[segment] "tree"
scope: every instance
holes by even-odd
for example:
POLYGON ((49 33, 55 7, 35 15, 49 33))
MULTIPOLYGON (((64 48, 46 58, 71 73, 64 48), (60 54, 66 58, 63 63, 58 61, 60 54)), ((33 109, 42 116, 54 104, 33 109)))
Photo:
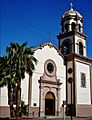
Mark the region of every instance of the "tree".
POLYGON ((10 116, 13 117, 14 117, 13 102, 13 96, 14 88, 17 87, 16 98, 16 117, 19 117, 20 109, 21 103, 20 105, 21 101, 21 79, 25 78, 25 72, 26 72, 30 75, 28 76, 32 76, 33 72, 35 68, 35 64, 37 63, 37 59, 34 56, 34 54, 33 47, 31 47, 27 48, 27 43, 22 43, 24 44, 20 45, 17 43, 10 43, 10 45, 11 46, 7 47, 7 56, 3 57, 0 57, 0 87, 7 86, 8 88, 8 97, 10 108, 10 116))
POLYGON ((13 109, 14 111, 13 106, 13 86, 15 85, 15 81, 13 77, 14 75, 13 76, 14 72, 12 71, 11 70, 12 65, 10 65, 10 60, 8 56, 3 56, 5 57, 0 57, 0 87, 7 86, 8 90, 8 103, 10 106, 10 116, 13 117, 14 117, 14 114, 13 109))
POLYGON ((11 62, 13 63, 13 67, 12 69, 14 70, 15 74, 14 73, 14 78, 17 84, 17 88, 16 101, 16 117, 19 117, 20 106, 21 98, 21 79, 25 78, 25 72, 27 72, 31 77, 33 72, 33 71, 35 68, 35 63, 37 63, 37 60, 34 56, 34 52, 32 48, 32 47, 27 48, 26 45, 27 47, 27 43, 22 43, 24 44, 20 45, 17 43, 12 43, 11 42, 10 47, 7 48, 8 55, 11 57, 11 62))

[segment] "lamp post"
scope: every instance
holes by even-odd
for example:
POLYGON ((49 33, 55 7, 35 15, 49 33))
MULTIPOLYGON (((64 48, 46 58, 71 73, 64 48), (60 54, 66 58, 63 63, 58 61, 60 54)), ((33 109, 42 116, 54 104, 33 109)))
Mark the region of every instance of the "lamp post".
POLYGON ((65 120, 65 113, 66 101, 63 101, 62 108, 63 106, 63 119, 65 120))

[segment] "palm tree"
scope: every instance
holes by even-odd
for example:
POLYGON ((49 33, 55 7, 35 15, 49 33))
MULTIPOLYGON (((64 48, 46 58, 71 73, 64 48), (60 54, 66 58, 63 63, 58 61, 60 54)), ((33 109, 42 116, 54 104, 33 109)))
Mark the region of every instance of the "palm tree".
POLYGON ((26 45, 27 47, 27 43, 22 43, 24 44, 20 45, 17 43, 12 43, 11 42, 10 47, 7 48, 8 55, 9 55, 11 59, 11 64, 12 62, 13 66, 12 70, 16 71, 13 73, 15 73, 14 78, 17 84, 17 88, 16 101, 16 117, 19 117, 20 104, 21 100, 21 79, 25 78, 25 72, 27 72, 31 77, 32 75, 32 74, 35 68, 34 65, 35 67, 35 63, 37 63, 37 60, 34 56, 34 52, 32 48, 32 47, 27 48, 26 45))
POLYGON ((0 57, 0 87, 7 86, 8 90, 8 96, 9 100, 8 98, 8 103, 10 106, 10 116, 13 117, 14 117, 13 106, 13 87, 15 83, 13 76, 14 72, 11 72, 11 68, 10 61, 8 56, 3 56, 5 57, 0 57))
POLYGON ((21 79, 25 78, 25 72, 26 72, 30 75, 28 76, 32 76, 33 70, 35 69, 34 65, 37 63, 37 59, 34 56, 34 52, 32 48, 32 47, 27 48, 27 46, 26 48, 27 43, 22 43, 24 44, 20 45, 17 43, 11 43, 9 47, 7 47, 7 56, 3 57, 0 57, 0 87, 7 86, 8 88, 8 102, 10 106, 10 116, 13 117, 14 117, 13 102, 13 92, 15 87, 17 87, 16 102, 16 117, 19 117, 20 106, 21 98, 21 79))

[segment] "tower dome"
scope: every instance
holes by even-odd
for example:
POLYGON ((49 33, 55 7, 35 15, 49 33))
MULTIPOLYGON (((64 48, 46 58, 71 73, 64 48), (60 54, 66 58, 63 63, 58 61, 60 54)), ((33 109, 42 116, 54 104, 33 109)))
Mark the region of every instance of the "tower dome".
POLYGON ((63 18, 66 17, 72 16, 76 16, 76 15, 81 18, 82 18, 81 14, 80 13, 76 11, 72 8, 73 9, 71 9, 68 11, 64 13, 63 18))
POLYGON ((67 32, 76 30, 77 31, 81 33, 83 32, 83 19, 82 15, 71 7, 71 9, 64 13, 64 14, 61 21, 62 29, 62 33, 66 33, 67 32))

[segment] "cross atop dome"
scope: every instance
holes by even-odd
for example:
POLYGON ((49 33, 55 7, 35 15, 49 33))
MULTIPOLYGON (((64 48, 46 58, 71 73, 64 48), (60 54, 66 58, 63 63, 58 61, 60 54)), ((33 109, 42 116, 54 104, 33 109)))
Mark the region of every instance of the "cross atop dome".
POLYGON ((71 3, 70 2, 71 10, 73 10, 73 4, 71 3))

